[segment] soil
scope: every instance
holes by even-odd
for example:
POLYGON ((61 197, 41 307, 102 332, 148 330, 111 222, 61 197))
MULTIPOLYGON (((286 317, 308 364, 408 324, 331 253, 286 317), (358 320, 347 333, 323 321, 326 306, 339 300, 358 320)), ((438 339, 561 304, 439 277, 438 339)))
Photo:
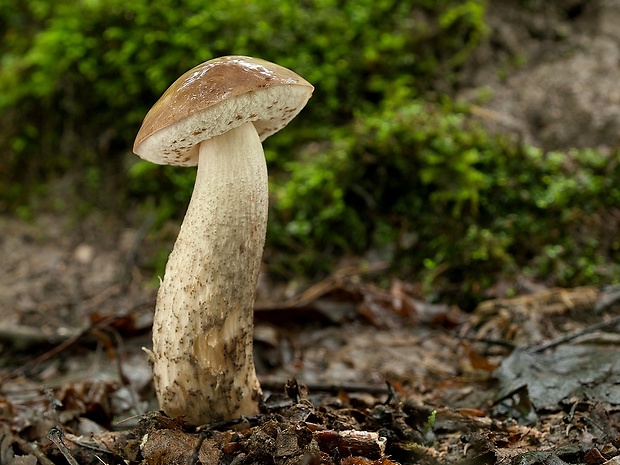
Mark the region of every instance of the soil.
POLYGON ((478 116, 493 129, 513 133, 525 142, 550 150, 592 147, 617 147, 620 141, 620 90, 617 85, 620 75, 620 3, 614 0, 562 0, 551 2, 536 0, 525 2, 504 0, 489 2, 490 39, 478 50, 462 76, 461 97, 482 107, 478 116))
MULTIPOLYGON (((69 213, 42 214, 29 221, 0 217, 0 309, 0 464, 71 463, 381 464, 446 463, 481 464, 620 464, 620 350, 618 326, 620 292, 613 288, 548 289, 525 280, 495 287, 495 297, 474 309, 428 303, 418 284, 382 274, 380 262, 368 268, 349 266, 300 292, 299 285, 278 286, 262 274, 255 314, 255 358, 264 396, 260 416, 196 427, 158 413, 147 356, 157 283, 152 266, 161 250, 170 249, 178 225, 154 233, 149 219, 121 218, 100 212, 78 221, 69 213), (506 297, 507 288, 519 289, 520 296, 506 297)), ((459 96, 476 104, 474 115, 490 127, 548 149, 617 146, 620 129, 620 6, 615 0, 505 1, 490 2, 490 37, 463 71, 459 96)))

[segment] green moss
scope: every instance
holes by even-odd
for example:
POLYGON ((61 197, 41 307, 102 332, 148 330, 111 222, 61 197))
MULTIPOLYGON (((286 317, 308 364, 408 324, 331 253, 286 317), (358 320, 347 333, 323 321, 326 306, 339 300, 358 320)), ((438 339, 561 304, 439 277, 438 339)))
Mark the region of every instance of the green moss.
MULTIPOLYGON (((3 155, 0 174, 11 182, 0 183, 0 208, 28 216, 47 199, 46 182, 69 174, 80 211, 108 208, 107 200, 117 197, 116 205, 156 210, 156 226, 182 218, 193 186, 194 170, 154 166, 129 154, 140 122, 150 106, 176 77, 199 62, 228 53, 258 56, 292 68, 315 85, 316 92, 306 109, 285 129, 265 142, 272 196, 268 236, 270 268, 278 273, 326 273, 340 256, 381 250, 398 272, 425 283, 429 291, 462 299, 474 299, 499 276, 525 270, 534 277, 561 285, 614 282, 620 277, 617 207, 620 203, 618 152, 587 150, 545 153, 488 133, 469 121, 468 108, 455 104, 444 92, 451 89, 460 68, 487 33, 484 0, 361 0, 356 2, 269 0, 213 0, 206 9, 203 1, 26 0, 18 4, 0 3, 0 17, 5 40, 0 43, 0 149, 3 155)), ((62 197, 62 204, 71 207, 70 198, 62 197)))
POLYGON ((305 264, 316 262, 326 266, 326 257, 336 257, 349 253, 363 254, 368 250, 394 244, 391 258, 396 271, 422 279, 430 293, 438 290, 462 301, 481 298, 480 291, 490 286, 500 276, 511 276, 525 269, 532 277, 562 286, 616 282, 619 273, 618 222, 615 218, 620 187, 613 182, 620 174, 620 153, 591 150, 546 153, 536 148, 516 145, 499 135, 490 134, 468 120, 467 108, 451 104, 446 99, 441 105, 418 99, 402 88, 375 107, 368 106, 356 115, 351 134, 335 131, 332 145, 308 158, 309 162, 297 162, 288 181, 275 187, 274 223, 279 224, 305 224, 308 228, 273 234, 295 242, 303 252, 305 264))

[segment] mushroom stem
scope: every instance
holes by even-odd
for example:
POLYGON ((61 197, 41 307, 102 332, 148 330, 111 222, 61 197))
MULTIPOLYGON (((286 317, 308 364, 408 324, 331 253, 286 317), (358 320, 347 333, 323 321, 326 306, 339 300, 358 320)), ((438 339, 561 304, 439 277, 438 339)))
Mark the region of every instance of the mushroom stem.
POLYGON ((192 197, 178 237, 167 263, 164 277, 158 293, 153 330, 153 367, 155 387, 161 408, 170 416, 184 415, 187 422, 195 424, 257 414, 261 390, 255 371, 253 357, 253 308, 266 231, 268 206, 267 168, 260 139, 252 123, 245 123, 239 127, 200 143, 197 177, 192 197))

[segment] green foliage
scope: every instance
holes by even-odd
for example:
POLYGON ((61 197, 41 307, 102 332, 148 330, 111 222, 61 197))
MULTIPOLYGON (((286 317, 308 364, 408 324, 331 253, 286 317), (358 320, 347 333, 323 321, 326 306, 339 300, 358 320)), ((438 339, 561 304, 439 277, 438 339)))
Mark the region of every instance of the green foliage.
POLYGON ((559 285, 614 282, 620 274, 620 222, 618 218, 620 187, 614 181, 620 174, 620 152, 604 153, 594 150, 545 153, 535 148, 518 146, 499 136, 492 135, 468 121, 466 109, 444 101, 442 105, 428 103, 400 88, 377 107, 368 106, 356 114, 352 133, 333 135, 334 143, 317 154, 308 153, 309 162, 295 166, 289 181, 273 188, 276 199, 273 215, 277 224, 288 225, 287 235, 275 229, 276 235, 294 243, 314 264, 325 265, 325 257, 351 252, 361 253, 388 243, 397 245, 390 258, 403 271, 414 273, 432 288, 457 289, 456 295, 471 295, 492 284, 499 274, 513 274, 525 267, 532 276, 559 285))
MULTIPOLYGON (((484 33, 482 0, 429 2, 424 0, 362 0, 354 2, 319 0, 301 3, 288 0, 212 0, 207 6, 202 0, 163 1, 87 0, 23 0, 17 3, 0 0, 0 12, 4 38, 0 46, 0 110, 4 130, 0 131, 0 148, 6 154, 3 174, 28 185, 70 170, 96 166, 104 172, 102 177, 118 176, 118 157, 129 150, 144 113, 175 78, 201 61, 227 54, 246 54, 265 58, 296 70, 316 86, 316 94, 306 112, 273 144, 279 155, 271 159, 272 169, 287 161, 304 140, 320 140, 330 128, 349 124, 352 112, 364 102, 381 100, 392 81, 415 81, 419 88, 429 87, 432 77, 450 75, 484 33)), ((18 202, 26 190, 0 193, 18 202)))
POLYGON ((486 34, 485 0, 314 0, 307 2, 256 0, 171 1, 123 0, 0 0, 0 147, 3 159, 0 176, 13 182, 0 183, 0 208, 31 214, 26 192, 45 199, 44 180, 75 172, 75 191, 84 202, 101 203, 112 184, 127 201, 157 210, 157 224, 183 216, 192 188, 195 171, 151 165, 130 154, 134 136, 146 111, 174 79, 196 64, 220 55, 243 54, 261 57, 291 68, 316 85, 315 95, 299 117, 265 144, 272 194, 268 242, 275 253, 268 257, 273 270, 312 273, 325 271, 339 255, 379 249, 413 279, 423 279, 431 288, 458 289, 460 294, 473 295, 501 274, 526 268, 531 275, 565 285, 618 280, 620 188, 612 180, 619 179, 618 154, 589 150, 547 154, 533 148, 518 146, 469 122, 467 110, 442 95, 453 85, 457 71, 486 34))
POLYGON ((433 428, 436 421, 437 410, 433 410, 429 416, 427 420, 426 424, 424 427, 424 433, 427 434, 432 431, 433 428))

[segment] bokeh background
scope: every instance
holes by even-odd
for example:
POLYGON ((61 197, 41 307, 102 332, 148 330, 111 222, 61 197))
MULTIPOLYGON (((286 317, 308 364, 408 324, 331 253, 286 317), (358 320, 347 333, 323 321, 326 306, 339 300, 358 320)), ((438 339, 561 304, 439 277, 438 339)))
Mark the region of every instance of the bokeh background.
POLYGON ((143 116, 171 82, 191 67, 214 57, 232 54, 256 56, 288 67, 312 82, 316 90, 306 109, 285 129, 264 143, 270 174, 271 209, 264 268, 274 280, 313 282, 345 264, 386 263, 383 274, 421 283, 429 299, 455 301, 467 308, 504 282, 503 293, 512 293, 520 279, 552 286, 620 283, 620 185, 619 118, 620 35, 616 32, 620 9, 609 1, 361 0, 357 1, 219 0, 131 0, 0 0, 0 214, 33 223, 41 213, 69 216, 75 226, 87 220, 105 232, 110 219, 148 225, 148 235, 160 245, 146 252, 139 263, 155 277, 161 274, 175 235, 169 228, 181 222, 193 186, 194 170, 150 165, 130 152, 143 116))

